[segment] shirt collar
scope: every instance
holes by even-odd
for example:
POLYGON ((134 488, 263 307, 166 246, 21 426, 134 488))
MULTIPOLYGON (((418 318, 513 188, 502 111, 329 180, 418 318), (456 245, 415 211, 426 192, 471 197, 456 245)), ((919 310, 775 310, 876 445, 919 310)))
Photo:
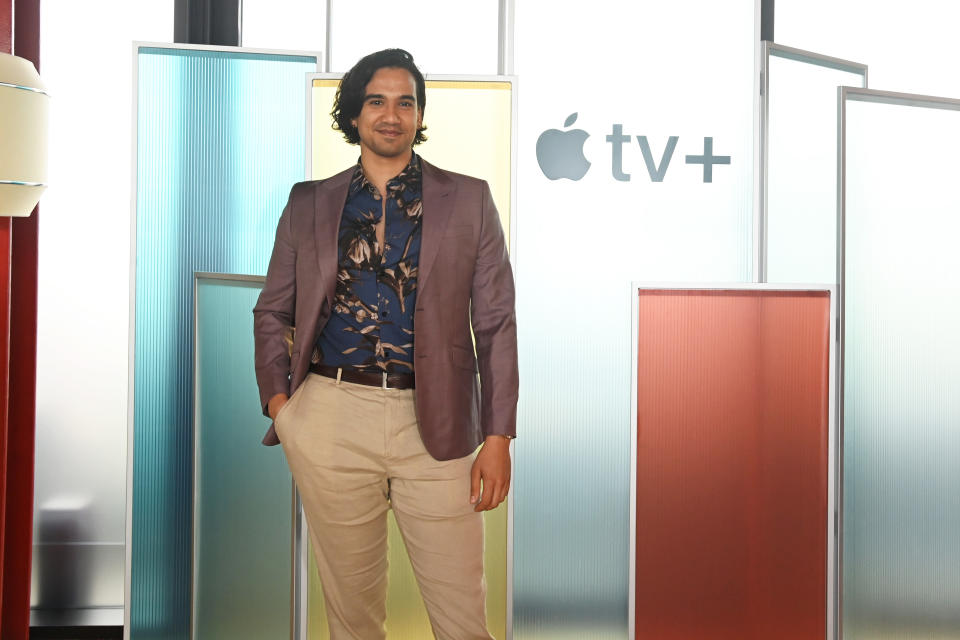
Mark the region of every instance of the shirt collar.
MULTIPOLYGON (((420 191, 422 183, 422 171, 420 157, 413 151, 408 165, 396 176, 387 182, 388 195, 404 186, 409 190, 420 191)), ((354 195, 361 190, 365 189, 375 196, 380 196, 377 188, 366 178, 359 157, 351 180, 350 195, 354 195)))

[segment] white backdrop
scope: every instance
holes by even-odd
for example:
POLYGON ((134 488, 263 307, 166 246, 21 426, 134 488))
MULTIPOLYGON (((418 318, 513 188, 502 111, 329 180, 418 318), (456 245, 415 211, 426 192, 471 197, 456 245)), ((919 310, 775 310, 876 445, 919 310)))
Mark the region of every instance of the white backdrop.
MULTIPOLYGON (((84 580, 84 600, 74 606, 122 606, 125 510, 129 323, 131 146, 133 89, 132 40, 170 41, 173 30, 173 0, 92 0, 80 3, 67 0, 45 0, 41 6, 41 73, 51 93, 49 188, 42 199, 39 235, 36 471, 35 508, 35 566, 45 550, 60 562, 70 562, 59 571, 80 573, 84 580)), ((34 570, 32 604, 38 604, 37 582, 45 575, 34 570)))
MULTIPOLYGON (((518 637, 533 638, 565 624, 572 634, 589 618, 592 600, 614 603, 610 611, 597 610, 616 638, 626 630, 627 478, 629 467, 628 346, 630 280, 742 280, 749 279, 753 49, 757 36, 753 0, 711 1, 550 3, 517 0, 514 71, 519 78, 518 219, 517 255, 523 391, 516 477, 517 531, 515 607, 518 637), (544 129, 559 128, 574 111, 579 115, 572 126, 590 133, 583 150, 592 165, 581 181, 547 180, 537 165, 535 143, 544 129), (650 182, 637 136, 646 135, 656 164, 671 135, 679 140, 662 183, 650 182), (714 166, 713 183, 703 184, 699 166, 685 164, 685 156, 702 153, 704 136, 714 137, 714 153, 731 156, 731 164, 714 166), (622 168, 632 179, 624 183, 612 177, 612 145, 605 140, 617 123, 631 140, 622 146, 622 168)), ((41 10, 41 70, 52 94, 50 187, 41 202, 36 495, 37 512, 54 507, 82 509, 86 539, 122 544, 128 377, 129 255, 132 41, 172 41, 173 0, 44 1, 41 10)), ((960 77, 955 72, 957 7, 943 0, 921 0, 909 7, 861 0, 778 0, 776 32, 781 43, 869 63, 872 87, 960 96, 960 77)), ((429 4, 410 2, 401 16, 377 11, 369 15, 405 25, 367 47, 405 46, 434 73, 495 73, 495 23, 453 24, 447 13, 432 15, 429 4), (469 28, 491 46, 461 48, 445 58, 439 34, 469 28), (470 53, 469 69, 440 66, 470 53)), ((324 51, 323 0, 287 0, 259 9, 245 1, 245 45, 324 51), (294 35, 289 16, 301 17, 294 35)), ((122 576, 102 582, 103 601, 120 604, 122 576)))
MULTIPOLYGON (((517 3, 515 72, 519 78, 518 191, 516 253, 521 384, 514 510, 514 638, 598 638, 623 638, 627 631, 630 452, 630 281, 745 281, 751 276, 753 99, 756 29, 754 0, 718 3, 707 0, 629 3, 600 0, 585 5, 563 4, 548 12, 536 2, 517 3), (544 130, 587 131, 583 153, 591 165, 581 180, 546 178, 537 161, 537 143, 544 130), (686 156, 703 155, 705 137, 713 138, 713 154, 730 156, 730 164, 713 166, 711 183, 704 182, 703 165, 686 163, 686 156), (661 182, 651 180, 637 136, 645 136, 654 168, 664 172, 663 154, 671 136, 678 138, 661 182), (620 174, 629 181, 614 178, 614 150, 620 144, 620 174), (607 141, 617 123, 629 141, 607 141), (571 128, 563 125, 571 113, 579 114, 571 128)), ((545 162, 576 151, 577 139, 569 137, 571 149, 540 149, 545 162)))

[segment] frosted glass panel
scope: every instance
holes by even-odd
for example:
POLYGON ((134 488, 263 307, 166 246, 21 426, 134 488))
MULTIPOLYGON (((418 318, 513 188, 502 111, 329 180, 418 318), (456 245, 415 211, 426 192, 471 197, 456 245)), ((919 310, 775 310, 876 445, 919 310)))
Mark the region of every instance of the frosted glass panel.
POLYGON ((768 69, 769 79, 767 131, 767 282, 835 283, 837 279, 836 237, 837 233, 837 86, 865 86, 865 74, 835 69, 809 60, 800 60, 771 51, 768 69))
POLYGON ((516 2, 515 72, 519 76, 515 247, 520 385, 514 492, 514 640, 622 640, 628 632, 631 429, 631 282, 740 282, 750 280, 752 251, 753 129, 756 42, 753 0, 644 2, 597 0, 581 5, 516 2), (555 155, 578 161, 579 129, 587 135, 582 145, 587 170, 551 180, 538 162, 538 141, 549 132, 539 149, 546 168, 555 155), (710 183, 703 180, 706 137, 715 156, 729 156, 730 164, 713 164, 710 183), (575 136, 559 138, 550 128, 575 136))
MULTIPOLYGON (((124 578, 125 546, 121 543, 34 543, 31 571, 31 608, 50 611, 61 611, 67 609, 118 609, 124 600, 124 578)), ((45 512, 42 527, 47 533, 57 533, 62 525, 68 535, 78 522, 67 509, 58 513, 45 512)))
MULTIPOLYGON (((427 106, 424 119, 429 140, 416 147, 416 152, 426 160, 442 168, 482 178, 488 181, 509 243, 511 224, 513 101, 513 84, 507 77, 488 80, 427 80, 427 106), (474 122, 477 126, 463 127, 465 121, 474 122)), ((387 629, 389 640, 418 640, 431 636, 429 622, 402 539, 391 512, 388 518, 389 577, 387 629)), ((359 155, 358 147, 346 144, 341 133, 330 129, 330 112, 339 80, 331 77, 313 80, 311 104, 311 173, 314 178, 327 177, 355 164, 359 155)), ((496 638, 505 638, 507 629, 507 505, 485 514, 485 575, 487 583, 487 627, 496 638)), ((308 631, 310 640, 325 640, 328 636, 321 588, 310 549, 308 631)))
POLYGON ((124 606, 128 405, 131 161, 132 129, 130 104, 133 87, 131 40, 156 42, 172 38, 175 0, 89 0, 82 2, 40 2, 40 55, 44 83, 56 97, 49 104, 48 188, 44 194, 38 241, 36 409, 36 464, 34 480, 34 565, 31 604, 44 609, 60 608, 65 600, 79 607, 124 606), (110 93, 117 99, 101 99, 100 86, 86 73, 78 73, 78 51, 85 60, 96 60, 96 76, 110 79, 110 93), (101 28, 97 17, 109 15, 109 28, 101 28), (69 584, 93 587, 69 594, 69 584), (111 176, 107 189, 103 181, 90 176, 111 176))
POLYGON ((258 389, 253 368, 254 349, 252 311, 263 281, 240 281, 213 277, 196 279, 195 432, 193 530, 193 638, 200 640, 254 640, 290 638, 291 626, 291 603, 293 512, 293 483, 282 450, 264 448, 259 441, 270 423, 260 412, 258 389))
POLYGON ((390 47, 400 47, 410 52, 422 73, 473 74, 492 74, 498 72, 498 0, 474 0, 470 2, 450 2, 446 0, 420 0, 414 4, 402 5, 386 0, 366 0, 362 2, 347 0, 331 0, 330 5, 331 33, 331 55, 329 71, 345 72, 366 54, 390 47))
POLYGON ((960 637, 960 390, 960 278, 960 252, 956 251, 960 228, 960 196, 955 179, 960 171, 960 103, 943 104, 953 110, 846 100, 846 196, 844 204, 844 390, 843 629, 847 640, 904 640, 960 637))
POLYGON ((305 137, 305 74, 316 69, 315 58, 247 53, 241 50, 215 51, 141 47, 138 51, 134 395, 130 630, 133 640, 184 638, 190 627, 190 574, 193 429, 193 283, 195 271, 264 274, 271 251, 277 222, 292 183, 302 179, 305 137))
POLYGON ((640 290, 636 314, 637 372, 635 638, 655 640, 717 639, 721 638, 815 640, 826 638, 832 543, 831 422, 831 303, 828 291, 722 290, 640 290))
POLYGON ((323 27, 326 21, 326 3, 318 0, 242 0, 241 44, 245 47, 275 49, 295 50, 307 52, 320 52, 325 50, 326 31, 323 27))

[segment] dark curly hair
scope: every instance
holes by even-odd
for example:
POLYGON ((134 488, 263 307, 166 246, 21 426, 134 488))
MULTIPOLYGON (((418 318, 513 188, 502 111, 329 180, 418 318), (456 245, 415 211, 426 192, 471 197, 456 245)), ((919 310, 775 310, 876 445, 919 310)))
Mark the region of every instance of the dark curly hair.
MULTIPOLYGON (((366 87, 377 70, 384 68, 400 68, 409 71, 416 83, 416 97, 421 116, 425 108, 425 82, 423 76, 414 63, 412 55, 403 49, 394 48, 375 52, 364 57, 358 62, 343 76, 338 87, 332 112, 333 123, 331 128, 342 132, 346 141, 352 144, 359 144, 360 140, 357 128, 353 125, 352 120, 358 117, 363 106, 366 87)), ((413 144, 415 145, 426 141, 425 127, 421 125, 418 129, 413 144)))

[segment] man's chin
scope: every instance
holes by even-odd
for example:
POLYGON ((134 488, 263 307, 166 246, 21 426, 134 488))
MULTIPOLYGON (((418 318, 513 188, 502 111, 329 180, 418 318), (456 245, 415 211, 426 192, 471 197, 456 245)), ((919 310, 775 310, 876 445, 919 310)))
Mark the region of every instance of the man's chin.
POLYGON ((412 146, 396 145, 398 146, 388 145, 372 145, 367 148, 372 154, 385 159, 393 158, 404 157, 410 153, 412 149, 412 146))

